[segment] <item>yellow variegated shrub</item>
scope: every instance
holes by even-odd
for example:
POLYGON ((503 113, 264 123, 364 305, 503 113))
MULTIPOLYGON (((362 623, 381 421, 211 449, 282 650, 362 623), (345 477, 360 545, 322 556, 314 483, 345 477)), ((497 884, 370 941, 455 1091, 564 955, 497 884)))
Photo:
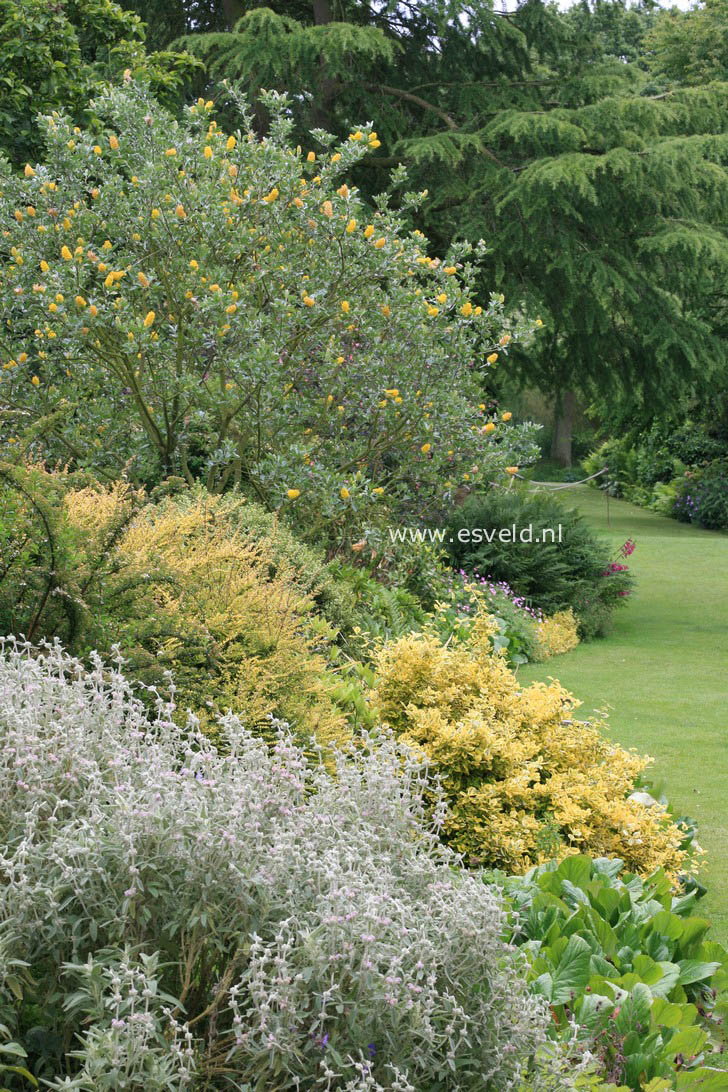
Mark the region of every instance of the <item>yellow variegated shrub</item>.
POLYGON ((579 644, 578 621, 570 607, 566 610, 557 612, 550 616, 545 616, 537 625, 537 659, 542 661, 571 650, 579 644))
POLYGON ((378 655, 375 697, 382 719, 409 742, 426 752, 441 777, 451 807, 443 836, 470 861, 515 872, 562 853, 578 851, 621 857, 630 869, 645 874, 661 865, 674 877, 682 863, 681 833, 658 806, 648 807, 630 798, 636 777, 651 761, 608 741, 599 722, 581 722, 572 715, 577 703, 557 682, 521 687, 502 657, 490 651, 488 623, 479 621, 470 646, 445 647, 431 634, 411 634, 384 647, 378 655))

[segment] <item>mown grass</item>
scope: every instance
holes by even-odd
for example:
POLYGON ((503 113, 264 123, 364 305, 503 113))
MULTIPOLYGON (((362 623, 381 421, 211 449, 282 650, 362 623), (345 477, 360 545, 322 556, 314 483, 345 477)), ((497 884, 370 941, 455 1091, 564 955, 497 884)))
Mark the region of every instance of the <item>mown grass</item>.
POLYGON ((638 586, 626 608, 618 614, 610 637, 580 645, 576 650, 544 665, 527 665, 518 672, 524 682, 555 676, 584 703, 583 711, 609 708, 611 730, 616 741, 654 757, 653 782, 666 793, 676 813, 690 815, 699 822, 699 844, 707 851, 699 875, 709 890, 699 912, 713 922, 715 939, 728 943, 728 587, 728 536, 683 525, 622 501, 608 500, 602 492, 583 486, 561 491, 560 498, 575 504, 594 528, 618 546, 630 535, 638 542, 630 561, 638 586))

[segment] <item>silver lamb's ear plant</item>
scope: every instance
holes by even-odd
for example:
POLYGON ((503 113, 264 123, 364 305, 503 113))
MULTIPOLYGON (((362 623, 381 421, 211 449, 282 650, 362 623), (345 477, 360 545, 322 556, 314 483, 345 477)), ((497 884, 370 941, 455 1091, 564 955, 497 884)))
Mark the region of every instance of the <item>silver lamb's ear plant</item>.
POLYGON ((335 773, 302 752, 283 725, 270 748, 230 714, 219 724, 224 744, 218 751, 191 720, 186 728, 175 725, 169 703, 150 718, 117 664, 109 666, 96 657, 88 670, 55 644, 39 650, 10 638, 0 642, 0 1016, 12 1039, 22 1039, 27 1004, 57 1052, 28 1060, 53 1088, 103 1092, 261 1087, 403 1092, 432 1088, 466 1092, 519 1089, 545 1039, 544 1004, 529 994, 520 957, 503 942, 504 916, 497 894, 439 843, 430 801, 436 790, 421 760, 385 734, 361 738, 357 750, 337 756, 335 773), (17 960, 28 965, 21 990, 11 989, 17 960))

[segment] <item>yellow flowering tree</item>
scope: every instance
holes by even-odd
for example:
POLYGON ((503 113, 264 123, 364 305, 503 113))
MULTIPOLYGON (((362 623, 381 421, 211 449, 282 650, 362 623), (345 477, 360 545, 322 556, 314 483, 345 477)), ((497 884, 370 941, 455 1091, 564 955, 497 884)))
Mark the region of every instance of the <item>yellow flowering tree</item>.
POLYGON ((479 302, 469 288, 483 247, 456 246, 442 261, 428 254, 427 240, 407 223, 419 195, 402 193, 403 172, 395 172, 392 188, 368 207, 346 177, 379 141, 369 126, 338 143, 322 131, 312 133, 310 148, 291 147, 285 97, 268 96, 271 130, 263 140, 254 135, 245 106, 230 92, 240 112, 240 129, 226 134, 211 118, 212 103, 200 100, 177 122, 137 84, 127 83, 93 104, 104 128, 86 132, 58 113, 47 118, 47 161, 0 177, 0 300, 5 321, 0 332, 0 424, 4 447, 31 431, 35 450, 114 477, 125 464, 140 481, 175 473, 219 491, 237 484, 272 508, 293 508, 303 533, 340 532, 390 504, 403 513, 441 504, 465 481, 486 480, 509 464, 522 465, 534 449, 529 426, 487 420, 480 393, 482 370, 502 364, 512 342, 529 334, 528 324, 505 321, 499 295, 479 302))

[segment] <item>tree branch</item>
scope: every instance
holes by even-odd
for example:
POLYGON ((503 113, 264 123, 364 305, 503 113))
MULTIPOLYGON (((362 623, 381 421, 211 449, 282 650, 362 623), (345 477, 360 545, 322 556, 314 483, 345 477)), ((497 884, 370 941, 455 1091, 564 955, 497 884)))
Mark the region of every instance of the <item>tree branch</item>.
POLYGON ((447 112, 417 95, 403 89, 392 87, 388 85, 378 84, 368 84, 368 89, 372 91, 380 91, 386 94, 394 95, 421 107, 423 109, 432 112, 443 120, 451 131, 457 131, 459 127, 447 112))

